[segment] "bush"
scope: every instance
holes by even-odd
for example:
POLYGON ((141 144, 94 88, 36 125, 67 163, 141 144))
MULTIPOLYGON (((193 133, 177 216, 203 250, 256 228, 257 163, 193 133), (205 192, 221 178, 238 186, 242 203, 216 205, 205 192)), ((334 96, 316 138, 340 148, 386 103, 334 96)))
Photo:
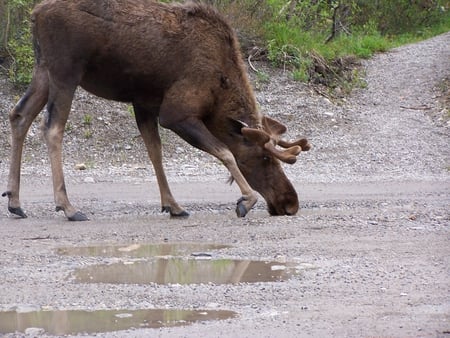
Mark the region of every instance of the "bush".
POLYGON ((449 4, 447 0, 394 0, 388 1, 358 1, 358 5, 354 20, 354 25, 364 25, 368 17, 376 22, 378 31, 383 35, 399 35, 407 33, 420 34, 421 31, 430 27, 438 25, 444 20, 448 19, 449 4))
POLYGON ((267 1, 263 0, 208 0, 207 2, 219 10, 228 20, 236 31, 244 52, 250 52, 251 48, 259 44, 264 44, 264 27, 263 23, 271 20, 272 14, 271 8, 267 5, 267 1))
POLYGON ((1 39, 0 51, 0 55, 9 60, 8 72, 9 78, 14 84, 20 86, 30 83, 34 60, 29 19, 31 9, 36 1, 32 0, 8 0, 0 5, 0 35, 1 39))
POLYGON ((12 61, 9 68, 9 78, 16 86, 27 85, 31 81, 33 65, 34 63, 34 55, 31 42, 31 34, 28 21, 23 24, 22 32, 18 38, 9 40, 8 48, 12 61))

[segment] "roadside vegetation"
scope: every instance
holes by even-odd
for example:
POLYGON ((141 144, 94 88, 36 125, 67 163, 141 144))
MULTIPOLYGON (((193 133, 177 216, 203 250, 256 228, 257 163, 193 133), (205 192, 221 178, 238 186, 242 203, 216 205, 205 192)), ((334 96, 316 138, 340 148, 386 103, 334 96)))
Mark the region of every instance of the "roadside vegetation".
MULTIPOLYGON (((296 80, 324 85, 329 89, 347 93, 356 85, 362 85, 357 65, 360 58, 368 58, 378 52, 383 52, 393 47, 427 38, 450 30, 450 6, 448 0, 380 0, 376 1, 354 0, 209 0, 208 2, 215 6, 228 17, 237 32, 250 67, 258 73, 252 62, 259 60, 267 60, 275 66, 283 68, 296 80)), ((30 81, 33 62, 29 16, 31 9, 38 0, 0 0, 0 67, 7 72, 10 79, 17 86, 24 86, 30 81)), ((266 74, 260 72, 257 76, 262 79, 268 78, 266 74)))

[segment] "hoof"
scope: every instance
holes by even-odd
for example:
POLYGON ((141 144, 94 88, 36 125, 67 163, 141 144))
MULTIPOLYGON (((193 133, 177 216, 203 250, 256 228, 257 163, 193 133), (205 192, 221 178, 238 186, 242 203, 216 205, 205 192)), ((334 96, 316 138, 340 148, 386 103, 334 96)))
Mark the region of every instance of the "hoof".
POLYGON ((88 221, 89 219, 85 214, 79 211, 78 210, 75 214, 69 217, 68 218, 69 221, 88 221))
POLYGON ((8 207, 8 210, 9 212, 18 216, 21 218, 27 218, 27 216, 24 212, 20 207, 8 207))
POLYGON ((240 198, 237 202, 236 211, 237 216, 240 217, 245 217, 248 212, 248 211, 244 205, 243 202, 244 202, 244 198, 240 198))
POLYGON ((2 193, 2 197, 7 197, 9 198, 8 207, 8 211, 13 214, 21 218, 27 218, 27 216, 23 210, 22 211, 21 207, 12 207, 10 206, 11 192, 9 191, 5 191, 7 192, 2 193))
POLYGON ((177 218, 186 218, 190 216, 191 215, 187 212, 183 210, 183 211, 177 214, 170 212, 170 217, 177 218))
POLYGON ((162 208, 162 212, 168 212, 170 215, 170 217, 179 218, 186 218, 190 216, 190 214, 184 210, 180 211, 182 212, 176 213, 172 212, 172 211, 171 207, 165 206, 163 207, 162 208))

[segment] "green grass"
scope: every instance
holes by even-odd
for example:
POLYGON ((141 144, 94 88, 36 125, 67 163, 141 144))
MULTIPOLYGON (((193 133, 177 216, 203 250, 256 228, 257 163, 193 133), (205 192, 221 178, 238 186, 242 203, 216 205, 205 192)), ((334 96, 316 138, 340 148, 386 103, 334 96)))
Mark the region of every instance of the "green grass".
POLYGON ((372 57, 376 53, 385 52, 393 48, 404 44, 416 42, 450 31, 450 11, 447 11, 442 20, 431 27, 420 27, 413 32, 397 35, 383 35, 379 33, 373 24, 369 23, 362 27, 357 27, 349 34, 341 34, 327 43, 327 34, 321 34, 317 32, 301 30, 295 23, 279 20, 265 23, 265 37, 268 48, 268 58, 276 66, 291 70, 293 79, 304 82, 320 79, 320 82, 331 86, 345 86, 351 88, 363 82, 355 72, 343 75, 343 72, 353 70, 338 69, 339 59, 351 58, 364 59, 372 57), (356 81, 356 84, 348 84, 347 81, 356 81), (323 69, 330 74, 320 73, 323 69), (319 70, 318 76, 313 74, 319 70))
POLYGON ((302 62, 301 58, 307 56, 312 50, 318 53, 326 60, 332 60, 338 57, 350 55, 354 55, 361 58, 366 58, 370 57, 377 52, 384 52, 395 46, 389 38, 381 36, 378 32, 369 34, 357 33, 350 35, 342 35, 328 43, 325 43, 326 37, 325 35, 316 34, 299 31, 296 27, 283 23, 278 24, 269 24, 266 28, 269 52, 269 59, 277 64, 283 64, 285 60, 291 60, 291 64, 295 66, 300 66, 302 62))
POLYGON ((394 47, 400 46, 406 44, 418 42, 427 39, 450 31, 450 9, 446 15, 441 22, 437 23, 437 24, 430 27, 423 27, 419 29, 414 32, 406 33, 400 35, 387 37, 391 42, 394 47))

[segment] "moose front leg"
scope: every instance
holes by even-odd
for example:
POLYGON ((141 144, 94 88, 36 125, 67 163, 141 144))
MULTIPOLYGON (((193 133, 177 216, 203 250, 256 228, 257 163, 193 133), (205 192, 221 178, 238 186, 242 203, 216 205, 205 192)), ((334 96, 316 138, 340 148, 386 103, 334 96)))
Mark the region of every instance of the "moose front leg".
POLYGON ((228 148, 213 135, 211 133, 202 121, 194 117, 184 119, 175 123, 169 123, 163 118, 160 117, 160 121, 161 125, 172 130, 190 144, 204 151, 209 153, 219 159, 226 167, 241 190, 242 196, 237 202, 236 213, 238 217, 243 217, 247 214, 257 201, 257 194, 250 186, 239 169, 234 156, 228 148))
POLYGON ((222 148, 218 153, 217 158, 219 158, 229 171, 231 175, 239 187, 243 196, 237 200, 236 213, 238 217, 245 217, 252 207, 256 204, 257 200, 257 195, 250 186, 239 169, 233 154, 226 148, 222 148))

